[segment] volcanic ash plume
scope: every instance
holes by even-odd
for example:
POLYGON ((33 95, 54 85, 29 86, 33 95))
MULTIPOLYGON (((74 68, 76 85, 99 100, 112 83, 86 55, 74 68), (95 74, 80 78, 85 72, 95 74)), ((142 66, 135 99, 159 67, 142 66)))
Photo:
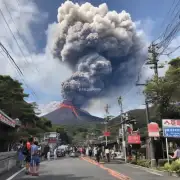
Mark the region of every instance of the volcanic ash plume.
POLYGON ((66 81, 62 83, 62 94, 64 98, 71 101, 77 105, 81 105, 87 102, 89 99, 100 96, 102 92, 108 92, 111 87, 120 87, 127 83, 123 78, 128 78, 135 77, 138 69, 143 64, 142 55, 139 51, 143 46, 140 34, 136 32, 135 24, 133 23, 129 14, 124 11, 118 14, 116 11, 109 11, 106 4, 102 4, 98 7, 94 7, 89 3, 81 4, 83 5, 75 4, 71 1, 67 1, 58 8, 58 22, 56 32, 54 39, 53 55, 61 61, 67 64, 75 73, 66 81))

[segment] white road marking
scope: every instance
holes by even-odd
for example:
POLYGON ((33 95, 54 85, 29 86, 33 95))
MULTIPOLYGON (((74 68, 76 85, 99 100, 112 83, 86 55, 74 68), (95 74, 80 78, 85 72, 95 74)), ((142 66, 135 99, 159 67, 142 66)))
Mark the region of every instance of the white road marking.
POLYGON ((24 168, 20 170, 11 176, 7 179, 5 180, 11 180, 23 171, 26 169, 24 168))
POLYGON ((127 163, 127 166, 129 166, 133 168, 140 169, 152 174, 160 176, 164 176, 162 174, 155 172, 151 169, 152 170, 148 170, 148 169, 143 167, 139 167, 135 165, 128 165, 127 163))

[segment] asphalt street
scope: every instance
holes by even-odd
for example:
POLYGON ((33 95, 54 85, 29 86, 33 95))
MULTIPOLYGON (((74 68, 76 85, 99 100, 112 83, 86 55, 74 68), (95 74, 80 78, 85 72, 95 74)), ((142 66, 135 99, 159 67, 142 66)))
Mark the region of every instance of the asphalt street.
POLYGON ((66 158, 64 159, 54 160, 47 162, 43 162, 41 165, 40 172, 40 176, 38 177, 34 177, 25 175, 24 172, 21 173, 16 176, 13 180, 22 180, 26 179, 26 180, 30 179, 47 180, 113 180, 117 179, 108 173, 108 172, 101 168, 88 162, 78 158, 66 158))
POLYGON ((43 162, 41 163, 40 172, 40 176, 38 177, 33 177, 29 175, 25 175, 23 171, 19 173, 16 174, 16 176, 12 176, 8 178, 4 179, 0 179, 3 180, 29 180, 33 179, 44 180, 171 180, 178 179, 173 177, 167 176, 162 176, 157 173, 154 173, 150 171, 146 171, 141 169, 132 167, 127 164, 120 163, 120 164, 113 163, 107 164, 108 163, 98 165, 95 161, 85 157, 83 158, 65 158, 57 160, 52 160, 47 162, 43 162))

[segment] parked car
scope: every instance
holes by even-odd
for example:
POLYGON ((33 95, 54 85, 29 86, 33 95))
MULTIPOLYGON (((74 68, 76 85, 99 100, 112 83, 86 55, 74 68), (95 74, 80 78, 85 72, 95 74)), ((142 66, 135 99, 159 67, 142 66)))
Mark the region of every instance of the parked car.
POLYGON ((65 152, 61 149, 57 149, 57 157, 64 157, 65 156, 65 152))

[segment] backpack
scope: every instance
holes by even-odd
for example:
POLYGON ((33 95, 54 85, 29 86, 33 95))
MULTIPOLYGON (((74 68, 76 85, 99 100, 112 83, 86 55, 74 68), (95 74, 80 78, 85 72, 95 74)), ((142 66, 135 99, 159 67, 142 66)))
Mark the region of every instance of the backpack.
POLYGON ((23 155, 28 155, 29 151, 28 152, 27 146, 23 146, 22 151, 23 155))

